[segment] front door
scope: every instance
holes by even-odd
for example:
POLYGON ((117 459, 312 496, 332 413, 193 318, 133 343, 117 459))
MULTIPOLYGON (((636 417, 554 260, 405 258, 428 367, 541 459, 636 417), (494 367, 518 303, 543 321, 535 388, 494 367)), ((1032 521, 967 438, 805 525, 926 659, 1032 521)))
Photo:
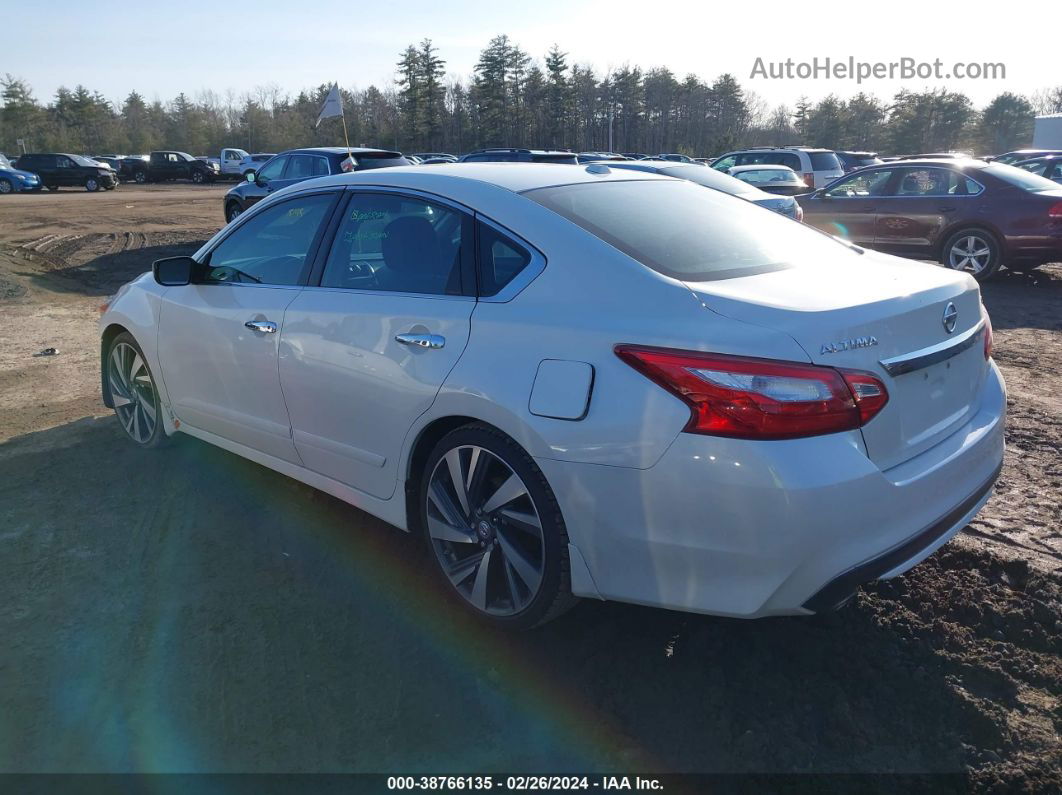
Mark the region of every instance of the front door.
POLYGON ((876 233, 876 224, 884 201, 881 197, 886 191, 892 172, 887 169, 858 172, 833 184, 828 188, 802 201, 806 214, 805 221, 812 225, 829 233, 858 244, 873 245, 876 233))
POLYGON ((287 308, 301 291, 322 231, 339 193, 332 192, 299 196, 277 204, 237 225, 209 254, 195 284, 170 288, 163 294, 160 320, 159 353, 163 376, 173 412, 180 422, 282 459, 298 462, 278 375, 278 347, 287 308))
POLYGON ((472 271, 472 221, 469 215, 443 202, 385 191, 354 193, 344 211, 318 285, 308 287, 289 305, 281 338, 280 376, 292 424, 295 446, 306 467, 382 499, 392 497, 398 478, 398 461, 406 435, 417 418, 431 406, 441 386, 465 349, 475 302, 472 271))

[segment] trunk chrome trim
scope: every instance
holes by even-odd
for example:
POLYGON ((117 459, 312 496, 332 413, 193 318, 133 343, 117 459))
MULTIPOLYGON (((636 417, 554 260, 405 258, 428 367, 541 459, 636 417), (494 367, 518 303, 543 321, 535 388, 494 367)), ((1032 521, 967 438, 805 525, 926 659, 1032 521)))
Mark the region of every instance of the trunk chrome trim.
POLYGON ((889 375, 896 376, 915 371, 949 359, 955 356, 976 344, 984 332, 985 326, 984 320, 980 320, 977 325, 955 338, 906 354, 878 361, 889 375))

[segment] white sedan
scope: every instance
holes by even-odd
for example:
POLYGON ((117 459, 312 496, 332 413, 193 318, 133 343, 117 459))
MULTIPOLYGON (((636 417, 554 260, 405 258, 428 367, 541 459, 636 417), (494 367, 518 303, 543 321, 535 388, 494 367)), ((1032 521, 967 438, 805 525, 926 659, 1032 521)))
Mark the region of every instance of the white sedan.
POLYGON ((282 190, 224 228, 191 257, 164 259, 113 297, 100 321, 103 395, 133 442, 154 448, 175 432, 187 433, 319 488, 426 540, 446 589, 479 615, 503 626, 529 627, 555 617, 580 596, 743 617, 812 613, 840 606, 862 582, 903 573, 957 533, 989 497, 1003 457, 1004 385, 990 354, 991 331, 975 280, 965 274, 862 250, 738 199, 685 181, 605 165, 457 164, 425 168, 401 167, 321 178, 282 190))

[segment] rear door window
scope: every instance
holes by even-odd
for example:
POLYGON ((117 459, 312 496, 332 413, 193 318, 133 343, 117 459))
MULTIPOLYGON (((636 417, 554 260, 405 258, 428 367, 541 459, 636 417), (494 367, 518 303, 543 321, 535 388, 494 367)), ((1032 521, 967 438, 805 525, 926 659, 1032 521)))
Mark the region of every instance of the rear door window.
POLYGON ((923 168, 919 169, 901 169, 894 195, 901 197, 932 197, 962 195, 967 195, 967 186, 965 176, 957 172, 939 168, 923 168))

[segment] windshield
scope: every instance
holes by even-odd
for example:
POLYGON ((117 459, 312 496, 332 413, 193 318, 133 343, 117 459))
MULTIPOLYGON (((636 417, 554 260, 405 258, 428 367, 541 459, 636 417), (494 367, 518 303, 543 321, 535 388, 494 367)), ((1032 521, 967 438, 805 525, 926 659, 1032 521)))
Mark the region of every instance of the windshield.
POLYGON ((700 166, 689 165, 685 166, 675 166, 658 169, 660 174, 685 179, 700 185, 722 191, 732 195, 739 195, 753 193, 750 187, 730 176, 717 171, 700 166))
POLYGON ((88 166, 90 167, 99 165, 100 164, 96 161, 80 155, 68 155, 74 162, 81 166, 88 166))
POLYGON ((192 161, 196 159, 189 154, 184 152, 176 152, 177 156, 181 159, 185 161, 192 161))
POLYGON ((1058 184, 1051 180, 1010 165, 993 162, 982 170, 987 173, 1000 179, 1007 183, 1031 192, 1050 190, 1054 191, 1058 189, 1058 184))
POLYGON ((571 221, 657 272, 685 281, 705 281, 753 275, 792 267, 799 261, 814 261, 824 257, 856 256, 850 248, 806 226, 719 191, 705 191, 687 181, 641 180, 587 183, 536 189, 522 194, 571 221))

